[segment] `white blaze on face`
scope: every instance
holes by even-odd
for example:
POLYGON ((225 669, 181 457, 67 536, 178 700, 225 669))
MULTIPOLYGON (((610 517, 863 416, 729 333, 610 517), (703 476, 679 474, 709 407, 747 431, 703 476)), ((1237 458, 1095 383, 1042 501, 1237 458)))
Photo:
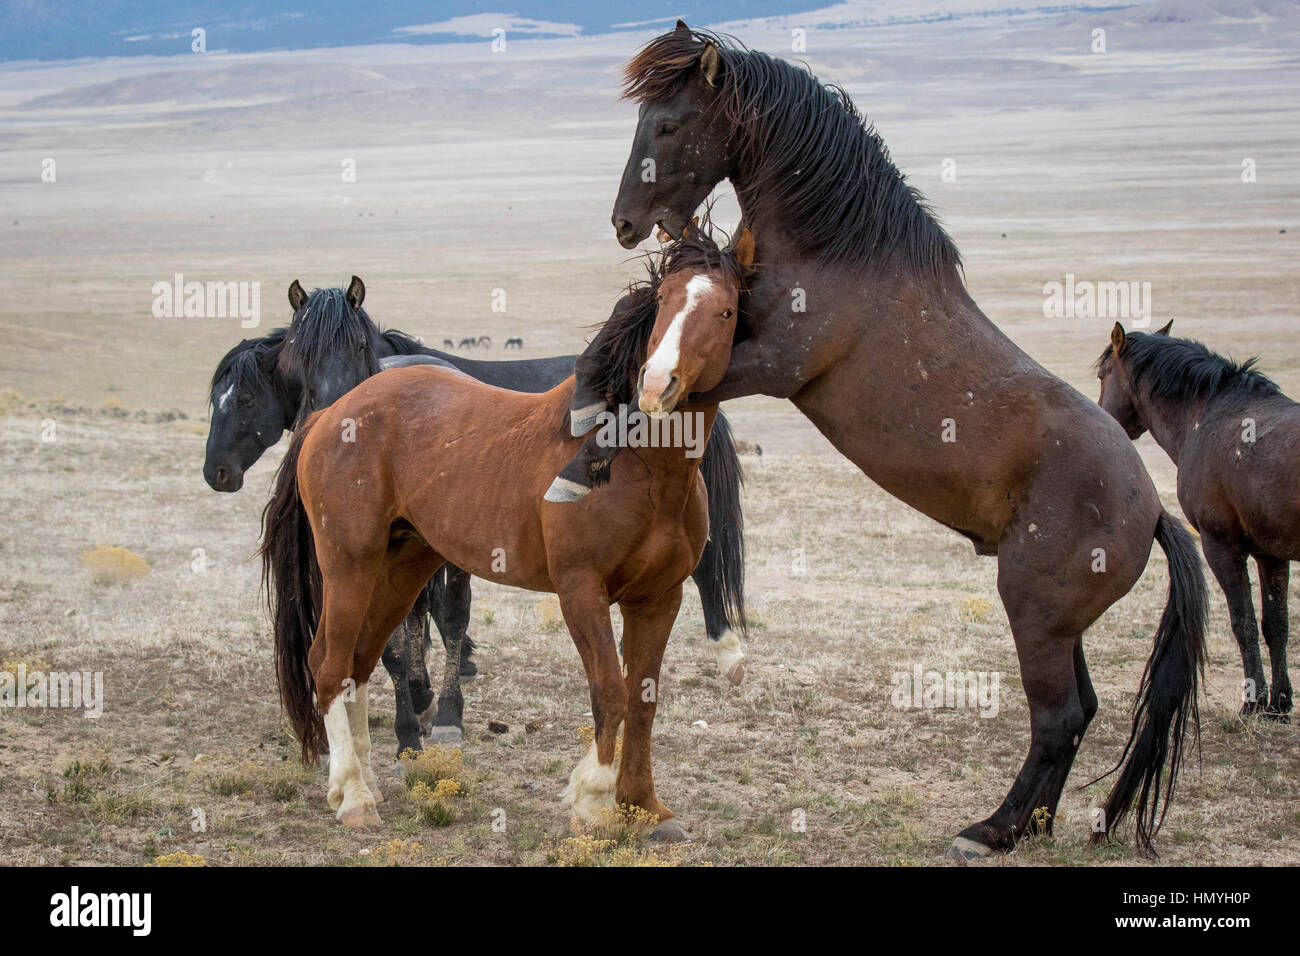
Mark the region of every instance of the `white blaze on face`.
POLYGON ((674 317, 666 333, 654 352, 646 362, 643 390, 643 394, 654 396, 660 395, 669 385, 670 381, 680 362, 680 350, 685 321, 692 314, 698 303, 712 288, 712 279, 706 275, 695 275, 686 283, 686 301, 683 307, 674 317))
POLYGON ((227 410, 228 403, 233 393, 235 387, 233 383, 219 398, 217 404, 219 410, 223 412, 227 410))

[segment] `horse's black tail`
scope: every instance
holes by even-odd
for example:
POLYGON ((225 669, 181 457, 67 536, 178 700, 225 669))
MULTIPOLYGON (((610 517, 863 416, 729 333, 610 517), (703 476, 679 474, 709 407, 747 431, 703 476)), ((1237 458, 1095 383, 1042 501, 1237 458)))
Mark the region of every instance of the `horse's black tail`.
POLYGON ((316 764, 326 740, 322 717, 316 706, 314 680, 307 661, 319 616, 320 575, 311 527, 298 493, 298 465, 300 452, 314 419, 308 419, 295 430, 288 452, 280 466, 273 496, 263 511, 263 538, 261 547, 264 583, 274 628, 277 676, 282 706, 301 745, 303 763, 316 764))
MULTIPOLYGON (((1134 706, 1131 734, 1116 769, 1123 768, 1103 808, 1105 833, 1109 837, 1136 801, 1136 841, 1140 850, 1152 852, 1152 840, 1163 822, 1185 754, 1186 735, 1189 721, 1199 748, 1198 686, 1204 672, 1208 610, 1207 587, 1195 542, 1180 522, 1163 511, 1155 529, 1155 539, 1167 555, 1170 579, 1169 594, 1134 706), (1161 804, 1162 773, 1167 758, 1168 770, 1161 804)), ((1094 842, 1103 836, 1098 830, 1093 835, 1094 842)))
MULTIPOLYGON (((707 489, 710 526, 709 539, 694 576, 701 587, 702 602, 717 606, 725 618, 726 625, 743 637, 748 636, 744 597, 744 521, 740 498, 743 474, 729 422, 719 410, 701 461, 701 472, 707 489)), ((710 637, 720 637, 710 626, 710 637)))

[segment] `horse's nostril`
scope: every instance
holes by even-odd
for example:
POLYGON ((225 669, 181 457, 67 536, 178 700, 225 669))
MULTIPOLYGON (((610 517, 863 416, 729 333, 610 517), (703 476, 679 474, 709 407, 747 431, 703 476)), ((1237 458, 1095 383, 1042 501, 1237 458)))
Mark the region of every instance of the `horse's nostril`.
POLYGON ((218 466, 215 471, 215 476, 218 483, 223 484, 227 483, 229 476, 229 470, 225 467, 218 466))

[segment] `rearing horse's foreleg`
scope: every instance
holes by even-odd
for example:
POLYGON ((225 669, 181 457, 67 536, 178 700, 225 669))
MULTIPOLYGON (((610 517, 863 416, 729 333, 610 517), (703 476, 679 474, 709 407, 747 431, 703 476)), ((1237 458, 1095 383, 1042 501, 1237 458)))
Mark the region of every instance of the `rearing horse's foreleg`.
POLYGON ((587 753, 573 771, 568 785, 561 795, 563 805, 569 807, 580 822, 592 822, 602 808, 614 809, 615 803, 617 734, 626 712, 627 696, 610 621, 608 596, 600 581, 580 580, 556 584, 563 616, 583 662, 590 688, 596 737, 587 753))
POLYGON ((657 815, 659 822, 654 831, 655 838, 669 840, 684 838, 685 834, 672 811, 662 804, 655 793, 651 760, 651 736, 660 690, 660 669, 665 648, 680 606, 682 590, 679 586, 650 603, 636 605, 620 604, 624 624, 623 636, 627 699, 623 747, 616 787, 617 803, 635 805, 657 815))

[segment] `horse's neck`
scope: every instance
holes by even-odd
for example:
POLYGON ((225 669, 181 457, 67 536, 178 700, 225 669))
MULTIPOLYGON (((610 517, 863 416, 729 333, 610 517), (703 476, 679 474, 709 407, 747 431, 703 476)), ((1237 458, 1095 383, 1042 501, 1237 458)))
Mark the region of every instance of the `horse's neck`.
POLYGON ((1154 439, 1173 461, 1175 465, 1179 464, 1183 447, 1189 435, 1200 426, 1209 399, 1204 397, 1190 400, 1155 399, 1148 395, 1138 399, 1139 410, 1143 420, 1154 439))
POLYGON ((691 478, 700 468, 718 411, 717 404, 695 404, 682 407, 675 411, 683 416, 683 424, 687 420, 684 416, 691 416, 690 421, 697 422, 694 416, 698 415, 698 429, 693 425, 692 441, 697 444, 699 454, 692 457, 686 453, 691 450, 683 445, 673 445, 669 447, 648 447, 637 450, 638 456, 655 477, 654 487, 669 500, 664 502, 670 510, 679 508, 693 487, 691 478))

